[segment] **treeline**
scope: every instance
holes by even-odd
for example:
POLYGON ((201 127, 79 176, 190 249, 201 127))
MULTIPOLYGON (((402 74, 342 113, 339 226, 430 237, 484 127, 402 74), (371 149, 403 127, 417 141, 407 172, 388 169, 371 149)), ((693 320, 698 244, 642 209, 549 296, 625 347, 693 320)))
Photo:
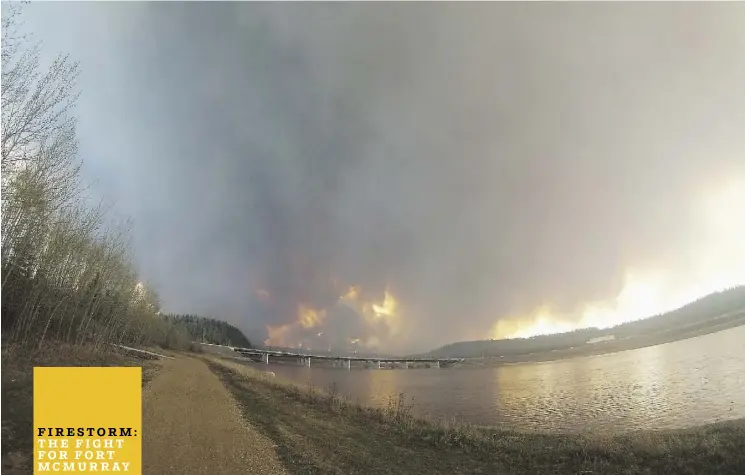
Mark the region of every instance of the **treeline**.
POLYGON ((705 296, 676 310, 659 315, 601 330, 592 328, 551 335, 541 335, 525 339, 487 340, 460 342, 446 345, 431 352, 425 356, 444 357, 464 357, 468 358, 510 356, 514 356, 575 348, 586 344, 589 339, 612 335, 617 339, 641 337, 647 337, 665 332, 673 333, 696 327, 704 327, 715 319, 730 312, 745 312, 745 286, 739 286, 705 296))
POLYGON ((143 345, 154 344, 175 346, 189 344, 188 332, 159 316, 159 302, 157 294, 140 280, 132 264, 127 225, 112 225, 102 206, 91 206, 85 197, 80 180, 80 163, 77 158, 76 121, 71 112, 77 98, 75 87, 80 67, 66 56, 60 56, 44 71, 39 64, 39 47, 18 34, 16 19, 19 13, 17 5, 8 4, 2 22, 2 135, 1 139, 2 169, 2 328, 4 341, 42 346, 51 339, 77 344, 88 343, 99 345, 109 342, 143 345))
POLYGON ((185 328, 193 340, 198 342, 247 348, 253 347, 251 343, 239 329, 229 323, 212 318, 205 317, 194 315, 187 315, 169 314, 163 316, 168 322, 185 328))

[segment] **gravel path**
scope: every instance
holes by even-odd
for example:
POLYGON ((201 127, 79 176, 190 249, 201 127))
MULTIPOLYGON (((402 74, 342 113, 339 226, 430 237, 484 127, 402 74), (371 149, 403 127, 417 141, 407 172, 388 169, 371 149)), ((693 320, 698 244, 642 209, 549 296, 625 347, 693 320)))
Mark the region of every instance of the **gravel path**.
POLYGON ((278 475, 286 473, 278 459, 272 442, 247 423, 241 416, 239 407, 227 389, 203 362, 192 358, 181 357, 161 362, 163 367, 144 391, 143 416, 143 474, 148 475, 224 475, 237 474, 278 475))

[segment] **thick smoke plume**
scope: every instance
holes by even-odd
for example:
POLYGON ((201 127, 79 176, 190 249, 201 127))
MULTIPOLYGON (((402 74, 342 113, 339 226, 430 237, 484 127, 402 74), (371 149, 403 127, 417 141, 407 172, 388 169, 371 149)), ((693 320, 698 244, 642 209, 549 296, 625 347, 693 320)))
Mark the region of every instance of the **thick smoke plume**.
POLYGON ((514 336, 636 319, 717 288, 745 282, 745 199, 745 6, 741 4, 509 4, 307 4, 187 3, 30 4, 28 22, 46 41, 82 60, 81 149, 99 190, 135 219, 136 249, 144 274, 155 284, 168 311, 212 314, 227 319, 268 343, 319 348, 366 346, 382 351, 413 352, 456 340, 514 336))

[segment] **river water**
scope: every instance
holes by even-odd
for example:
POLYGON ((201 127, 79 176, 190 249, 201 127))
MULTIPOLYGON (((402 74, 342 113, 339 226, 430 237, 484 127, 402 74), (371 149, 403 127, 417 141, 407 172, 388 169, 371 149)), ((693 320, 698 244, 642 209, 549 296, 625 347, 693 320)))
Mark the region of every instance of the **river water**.
POLYGON ((745 417, 745 325, 727 330, 686 340, 617 353, 541 363, 526 363, 487 368, 400 369, 392 370, 352 369, 294 366, 290 364, 268 365, 278 376, 305 385, 311 382, 316 388, 327 389, 335 383, 339 393, 365 404, 384 407, 388 404, 389 396, 404 393, 417 414, 429 417, 452 419, 484 425, 507 427, 515 429, 572 432, 584 430, 623 431, 638 429, 679 428, 718 421, 745 417))

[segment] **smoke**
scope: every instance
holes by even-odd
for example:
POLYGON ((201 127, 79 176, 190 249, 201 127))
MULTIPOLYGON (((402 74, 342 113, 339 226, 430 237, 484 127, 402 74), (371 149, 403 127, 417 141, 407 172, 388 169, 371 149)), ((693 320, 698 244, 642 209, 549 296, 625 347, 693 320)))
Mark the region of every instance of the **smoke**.
MULTIPOLYGON (((742 226, 717 235, 707 197, 730 185, 732 198, 745 187, 744 6, 734 4, 339 4, 30 4, 27 25, 83 62, 80 134, 84 158, 102 184, 97 189, 134 217, 136 250, 144 276, 156 285, 168 311, 211 313, 238 325, 256 339, 320 349, 363 346, 384 351, 413 352, 456 340, 523 335, 641 318, 688 297, 745 281, 742 226), (339 301, 353 285, 361 290, 353 306, 339 301), (382 316, 386 298, 396 308, 382 316)), ((730 202, 719 206, 719 221, 735 225, 745 214, 730 202)))

